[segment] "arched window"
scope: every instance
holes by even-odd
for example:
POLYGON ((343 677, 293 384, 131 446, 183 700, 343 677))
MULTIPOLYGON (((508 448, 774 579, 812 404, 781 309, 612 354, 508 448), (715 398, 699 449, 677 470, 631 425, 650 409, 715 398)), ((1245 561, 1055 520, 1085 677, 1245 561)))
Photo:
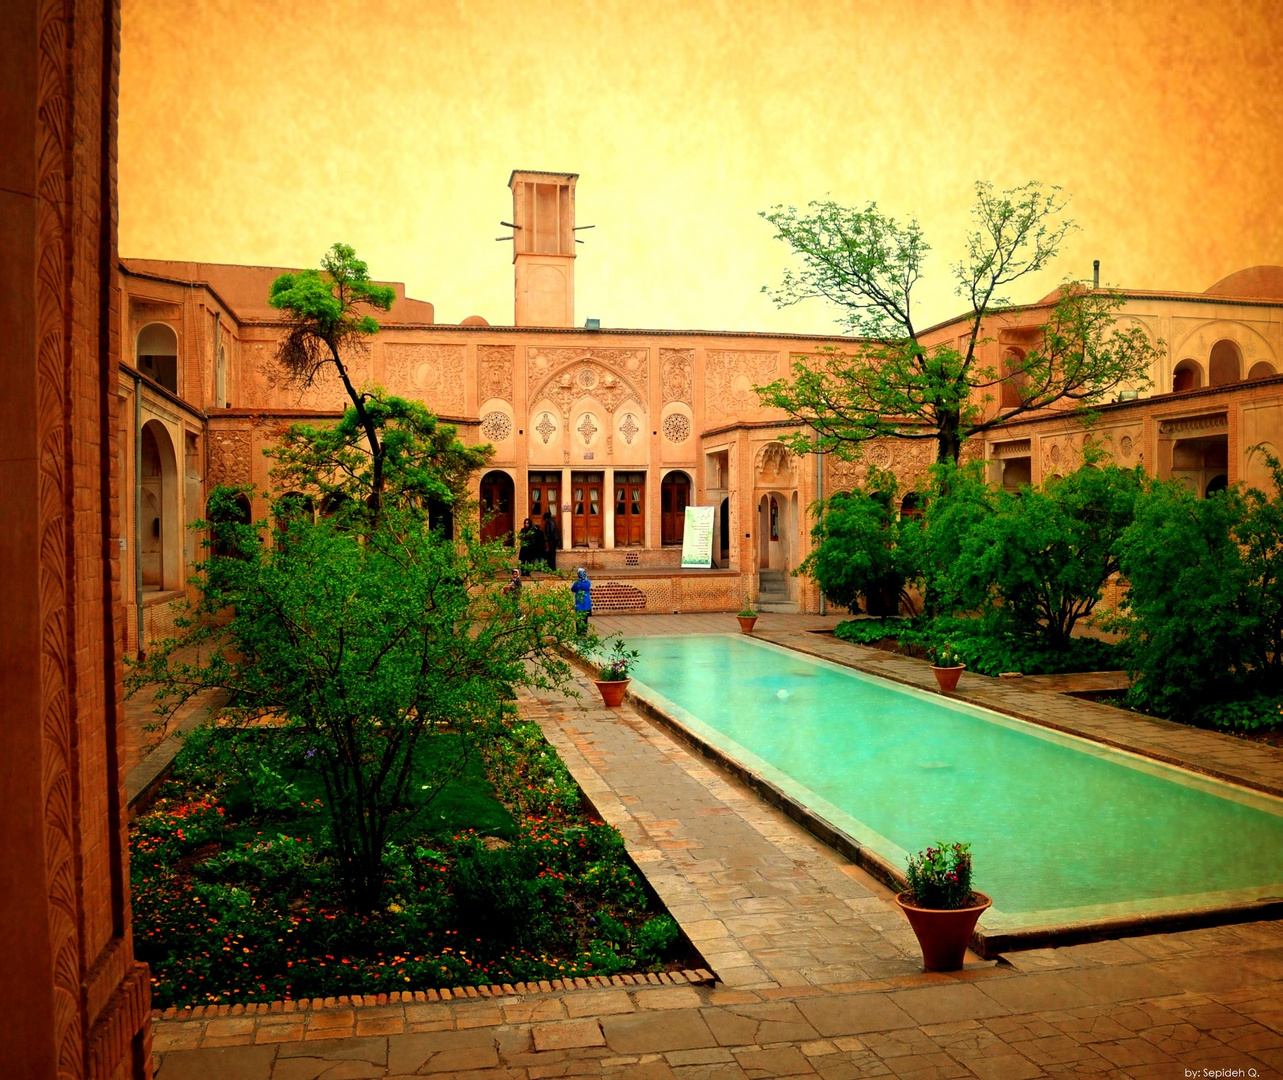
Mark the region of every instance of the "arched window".
POLYGON ((136 350, 136 363, 139 371, 175 395, 178 391, 177 379, 178 339, 174 330, 165 323, 152 323, 143 327, 138 336, 136 350))
POLYGON ((1209 361, 1209 385, 1213 387, 1232 384, 1240 381, 1242 377, 1241 355, 1238 346, 1232 341, 1224 339, 1212 346, 1209 361))
POLYGON ((1172 391, 1179 392, 1200 388, 1203 384, 1201 367, 1195 360, 1186 358, 1179 362, 1174 371, 1172 391))
POLYGON ((1268 378, 1274 376, 1276 372, 1272 364, 1267 361, 1258 361, 1251 369, 1248 376, 1248 380, 1254 380, 1268 378))
POLYGON ((1205 497, 1209 498, 1216 494, 1227 490, 1228 485, 1227 476, 1222 474, 1214 477, 1209 481, 1205 490, 1205 497))
POLYGON ((924 512, 924 507, 919 495, 915 492, 910 492, 903 497, 900 509, 900 516, 902 520, 920 519, 924 512))

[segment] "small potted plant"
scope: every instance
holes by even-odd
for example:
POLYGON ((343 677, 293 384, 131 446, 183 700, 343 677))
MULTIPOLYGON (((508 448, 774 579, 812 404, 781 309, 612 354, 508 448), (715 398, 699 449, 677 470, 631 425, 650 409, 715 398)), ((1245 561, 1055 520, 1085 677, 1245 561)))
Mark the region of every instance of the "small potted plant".
POLYGON ((921 947, 925 969, 929 971, 952 971, 962 968, 966 949, 977 921, 992 902, 988 896, 972 890, 972 863, 969 843, 938 844, 908 858, 907 888, 896 897, 897 903, 908 919, 921 947))
POLYGON ((622 636, 618 635, 608 641, 610 647, 604 654, 605 663, 600 666, 596 686, 601 694, 605 705, 610 708, 618 708, 622 703, 630 679, 629 672, 632 665, 639 657, 639 651, 628 649, 622 636))
POLYGON ((750 595, 745 594, 741 609, 738 613, 737 618, 739 622, 742 633, 746 634, 751 633, 758 617, 757 613, 753 608, 750 595))
POLYGON ((941 693, 954 693, 965 666, 951 644, 930 646, 926 652, 941 693))

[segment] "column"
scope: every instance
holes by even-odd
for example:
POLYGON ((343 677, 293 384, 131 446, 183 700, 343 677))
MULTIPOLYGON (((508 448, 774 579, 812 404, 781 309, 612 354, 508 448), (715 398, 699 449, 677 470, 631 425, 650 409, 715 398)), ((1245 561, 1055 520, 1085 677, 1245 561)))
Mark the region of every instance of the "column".
POLYGON ((561 500, 561 507, 558 511, 561 518, 561 550, 568 551, 572 548, 572 470, 568 468, 562 469, 561 500))
POLYGON ((608 550, 615 549, 615 512, 614 467, 608 467, 604 469, 603 490, 603 547, 608 550))

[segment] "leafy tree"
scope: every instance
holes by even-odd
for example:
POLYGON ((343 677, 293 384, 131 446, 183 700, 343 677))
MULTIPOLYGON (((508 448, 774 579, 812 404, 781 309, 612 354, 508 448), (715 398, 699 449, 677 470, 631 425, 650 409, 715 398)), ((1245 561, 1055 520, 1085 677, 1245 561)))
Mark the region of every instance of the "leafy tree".
POLYGON ((871 467, 865 487, 849 492, 838 492, 817 504, 818 520, 812 531, 814 546, 796 572, 812 576, 828 601, 856 611, 861 598, 866 600, 870 615, 897 615, 901 601, 914 610, 912 599, 905 588, 907 579, 915 575, 905 550, 900 546, 899 485, 893 473, 871 467))
POLYGON ((1062 289, 1041 330, 1039 340, 1011 370, 1001 371, 979 359, 986 322, 1001 313, 1018 310, 1004 293, 1011 285, 1049 265, 1074 223, 1064 216, 1068 200, 1058 189, 1033 182, 999 193, 988 183, 977 183, 972 226, 961 258, 953 268, 957 292, 970 307, 963 344, 924 344, 914 314, 914 291, 930 249, 916 220, 901 223, 870 202, 862 208, 848 208, 830 200, 810 203, 806 211, 779 205, 762 215, 801 261, 799 270, 786 270, 779 288, 765 290, 780 307, 818 296, 841 307, 845 331, 867 338, 851 350, 830 349, 814 359, 796 360, 791 377, 757 388, 763 403, 782 409, 812 430, 786 439, 798 453, 820 449, 852 457, 864 442, 877 437, 935 441, 939 462, 957 461, 965 439, 1057 403, 1087 408, 1122 384, 1142 382, 1158 350, 1139 327, 1117 329, 1113 318, 1125 299, 1115 292, 1072 285, 1062 289), (995 388, 1008 379, 1020 388, 1020 402, 988 415, 995 388))
POLYGON ((376 519, 381 506, 387 449, 380 440, 378 425, 367 406, 370 394, 354 387, 345 356, 366 349, 366 339, 380 330, 376 317, 361 309, 388 312, 395 298, 395 289, 371 281, 366 263, 357 258, 354 248, 337 242, 322 259, 321 268, 281 275, 271 284, 269 304, 284 313, 291 327, 277 349, 277 357, 298 387, 310 387, 320 372, 332 364, 337 371, 366 438, 371 460, 369 505, 376 519))
POLYGON ((1133 521, 1136 500, 1142 490, 1143 471, 1089 464, 1064 478, 1052 480, 1041 488, 997 493, 993 512, 972 522, 958 545, 957 557, 948 565, 947 592, 959 607, 986 609, 995 623, 1025 637, 1040 637, 1050 649, 1067 650, 1075 625, 1093 612, 1110 577, 1119 570, 1122 534, 1133 521))
POLYGON ((1278 461, 1266 454, 1276 488, 1272 497, 1240 485, 1202 500, 1179 481, 1155 481, 1138 503, 1134 522, 1122 537, 1121 571, 1130 585, 1125 601, 1138 679, 1132 698, 1145 709, 1180 720, 1196 719, 1201 710, 1223 703, 1283 691, 1283 501, 1283 472, 1278 461))
POLYGON ((385 877, 384 856, 389 842, 403 834, 476 750, 498 730, 517 685, 560 685, 570 673, 556 646, 575 637, 576 626, 568 591, 526 589, 515 595, 500 588, 507 552, 467 536, 449 543, 425 528, 422 515, 386 505, 377 528, 361 534, 335 520, 288 513, 278 516, 286 535, 269 547, 261 542, 261 528, 227 521, 210 526, 224 555, 211 555, 198 582, 201 599, 179 636, 162 644, 129 677, 130 688, 157 683, 163 707, 174 710, 195 693, 216 687, 229 695, 220 722, 243 727, 270 726, 273 742, 308 756, 325 783, 330 834, 345 891, 355 911, 368 912, 379 906, 385 877), (441 731, 458 736, 459 755, 426 769, 420 746, 441 731), (200 646, 201 663, 183 660, 192 646, 200 646))
POLYGON ((932 466, 929 480, 920 497, 926 508, 919 520, 902 523, 899 540, 906 553, 906 565, 913 567, 922 588, 926 611, 933 616, 972 609, 977 604, 974 594, 959 594, 951 571, 961 557, 964 546, 973 532, 993 515, 997 492, 984 480, 981 463, 974 462, 959 466, 951 461, 932 466))
POLYGON ((318 497, 326 507, 341 503, 358 510, 371 504, 375 477, 366 445, 365 422, 374 426, 382 452, 382 503, 408 511, 439 505, 457 509, 467 501, 468 479, 489 462, 490 448, 468 447, 457 440, 454 427, 442 424, 421 403, 387 395, 376 389, 363 395, 364 421, 355 406, 348 408, 337 424, 323 427, 300 423, 289 426, 276 446, 266 452, 276 461, 271 475, 280 488, 318 497))

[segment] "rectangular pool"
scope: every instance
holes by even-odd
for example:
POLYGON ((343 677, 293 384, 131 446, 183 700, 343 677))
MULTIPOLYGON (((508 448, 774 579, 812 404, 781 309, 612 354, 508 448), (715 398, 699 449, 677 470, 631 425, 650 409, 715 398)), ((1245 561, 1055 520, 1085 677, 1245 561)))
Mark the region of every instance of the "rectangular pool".
POLYGON ((753 771, 884 859, 904 869, 907 855, 937 841, 970 841, 977 887, 994 898, 981 927, 999 932, 1215 908, 1283 898, 1283 801, 933 694, 892 683, 741 635, 641 637, 629 642, 642 653, 633 687, 638 696, 679 720, 700 738, 753 771))

